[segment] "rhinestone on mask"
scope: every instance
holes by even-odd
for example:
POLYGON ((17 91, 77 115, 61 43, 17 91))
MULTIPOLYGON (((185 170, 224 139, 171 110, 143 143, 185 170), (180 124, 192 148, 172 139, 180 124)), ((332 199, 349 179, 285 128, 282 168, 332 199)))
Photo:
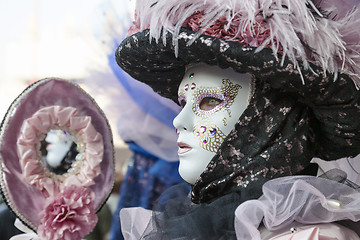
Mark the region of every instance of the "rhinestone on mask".
POLYGON ((210 134, 213 135, 215 135, 217 131, 215 128, 211 130, 210 129, 210 134))
POLYGON ((194 73, 192 73, 189 75, 189 79, 192 79, 194 77, 194 73))
POLYGON ((189 85, 187 83, 184 87, 185 91, 188 91, 189 87, 189 85))
POLYGON ((191 86, 191 90, 194 90, 196 88, 196 84, 194 83, 192 83, 191 86))
POLYGON ((201 126, 200 128, 200 132, 203 133, 205 133, 206 129, 206 127, 205 126, 201 126))

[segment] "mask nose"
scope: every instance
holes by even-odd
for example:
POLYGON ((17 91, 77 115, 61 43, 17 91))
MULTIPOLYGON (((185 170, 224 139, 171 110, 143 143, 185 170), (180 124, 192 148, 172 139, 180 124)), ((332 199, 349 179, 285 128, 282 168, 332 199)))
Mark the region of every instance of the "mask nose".
POLYGON ((187 112, 189 111, 185 106, 184 110, 183 108, 180 113, 175 117, 173 121, 173 125, 177 130, 178 133, 189 131, 192 131, 191 119, 191 115, 187 112))

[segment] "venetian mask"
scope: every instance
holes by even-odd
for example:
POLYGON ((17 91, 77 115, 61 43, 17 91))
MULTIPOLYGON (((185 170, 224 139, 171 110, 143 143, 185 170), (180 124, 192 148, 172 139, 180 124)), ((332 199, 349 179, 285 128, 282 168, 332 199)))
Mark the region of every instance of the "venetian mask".
POLYGON ((180 161, 179 172, 182 178, 190 184, 194 184, 216 153, 225 138, 231 131, 248 104, 251 86, 251 76, 248 74, 235 73, 232 69, 222 69, 216 66, 212 66, 204 64, 199 64, 188 69, 185 74, 178 91, 179 100, 182 110, 173 122, 178 134, 178 144, 179 148, 178 153, 180 161))
POLYGON ((46 147, 47 152, 46 157, 46 161, 49 166, 53 168, 59 167, 60 166, 62 161, 68 153, 70 150, 72 144, 74 143, 71 135, 64 131, 58 130, 50 130, 47 134, 45 140, 47 144, 46 147))

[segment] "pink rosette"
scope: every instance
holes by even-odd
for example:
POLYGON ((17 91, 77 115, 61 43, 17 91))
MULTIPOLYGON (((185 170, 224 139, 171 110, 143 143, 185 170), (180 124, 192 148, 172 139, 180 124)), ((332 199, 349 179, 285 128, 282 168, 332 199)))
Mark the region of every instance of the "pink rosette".
MULTIPOLYGON (((246 29, 239 29, 240 23, 242 17, 239 13, 232 18, 234 19, 229 25, 225 16, 221 17, 215 21, 207 28, 205 30, 202 34, 214 37, 242 43, 254 47, 259 47, 263 44, 265 45, 262 47, 272 47, 272 41, 265 42, 270 36, 270 28, 266 24, 262 16, 258 15, 256 18, 256 22, 252 25, 247 26, 246 29)), ((201 12, 196 12, 186 20, 182 26, 185 27, 190 27, 194 32, 198 32, 203 26, 203 18, 204 14, 201 10, 201 12)), ((281 50, 281 46, 279 49, 281 50)))
MULTIPOLYGON (((270 35, 270 27, 266 23, 262 15, 257 15, 255 19, 256 20, 253 25, 249 25, 244 29, 240 29, 240 21, 245 18, 239 14, 237 14, 233 17, 233 21, 229 24, 225 16, 221 17, 215 21, 211 23, 211 25, 205 29, 202 33, 209 36, 224 39, 231 41, 238 42, 245 44, 252 47, 261 47, 265 48, 272 47, 273 43, 277 43, 275 38, 271 41, 269 41, 270 35)), ((204 23, 203 21, 204 11, 197 11, 185 20, 181 27, 190 27, 194 32, 198 32, 202 28, 204 23)), ((137 18, 137 14, 135 14, 136 21, 134 21, 132 26, 128 30, 127 36, 134 34, 141 31, 141 26, 139 18, 137 18)), ((283 47, 279 43, 278 51, 281 52, 283 47)), ((148 29, 149 25, 145 28, 148 29)))
POLYGON ((59 194, 54 197, 48 198, 45 208, 40 214, 41 218, 41 223, 38 228, 38 234, 41 239, 62 240, 66 240, 81 239, 91 232, 97 222, 97 216, 94 209, 94 202, 95 194, 90 190, 84 187, 78 187, 73 185, 66 188, 59 194))
POLYGON ((43 192, 45 197, 56 195, 69 185, 84 186, 90 186, 94 184, 94 178, 100 174, 100 164, 103 158, 104 148, 102 135, 96 131, 91 122, 91 116, 80 116, 74 107, 50 106, 39 110, 29 118, 25 120, 21 128, 20 135, 17 142, 18 155, 24 179, 30 184, 43 192), (77 139, 76 143, 83 146, 83 159, 79 164, 78 160, 72 164, 78 165, 75 170, 61 175, 51 174, 42 163, 38 148, 40 144, 40 139, 52 129, 59 129, 67 131, 77 139))
POLYGON ((140 31, 140 22, 138 18, 136 12, 135 15, 135 19, 137 20, 133 21, 133 25, 129 28, 127 33, 127 37, 136 33, 140 31))

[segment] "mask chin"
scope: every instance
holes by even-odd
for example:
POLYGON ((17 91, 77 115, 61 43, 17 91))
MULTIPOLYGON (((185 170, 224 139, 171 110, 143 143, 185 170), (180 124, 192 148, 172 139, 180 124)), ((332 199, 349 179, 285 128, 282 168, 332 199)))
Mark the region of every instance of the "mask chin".
POLYGON ((197 180, 200 176, 216 153, 204 150, 200 150, 196 152, 197 148, 192 155, 178 157, 180 157, 179 172, 180 176, 188 183, 192 185, 194 185, 197 180))
POLYGON ((175 119, 173 123, 179 135, 178 141, 179 149, 178 153, 180 161, 179 172, 182 178, 190 184, 194 184, 204 171, 226 137, 231 131, 242 114, 248 105, 251 86, 251 77, 247 74, 236 73, 231 69, 222 69, 216 66, 212 66, 204 64, 200 64, 188 68, 179 87, 178 93, 179 97, 179 102, 183 109, 175 119))

